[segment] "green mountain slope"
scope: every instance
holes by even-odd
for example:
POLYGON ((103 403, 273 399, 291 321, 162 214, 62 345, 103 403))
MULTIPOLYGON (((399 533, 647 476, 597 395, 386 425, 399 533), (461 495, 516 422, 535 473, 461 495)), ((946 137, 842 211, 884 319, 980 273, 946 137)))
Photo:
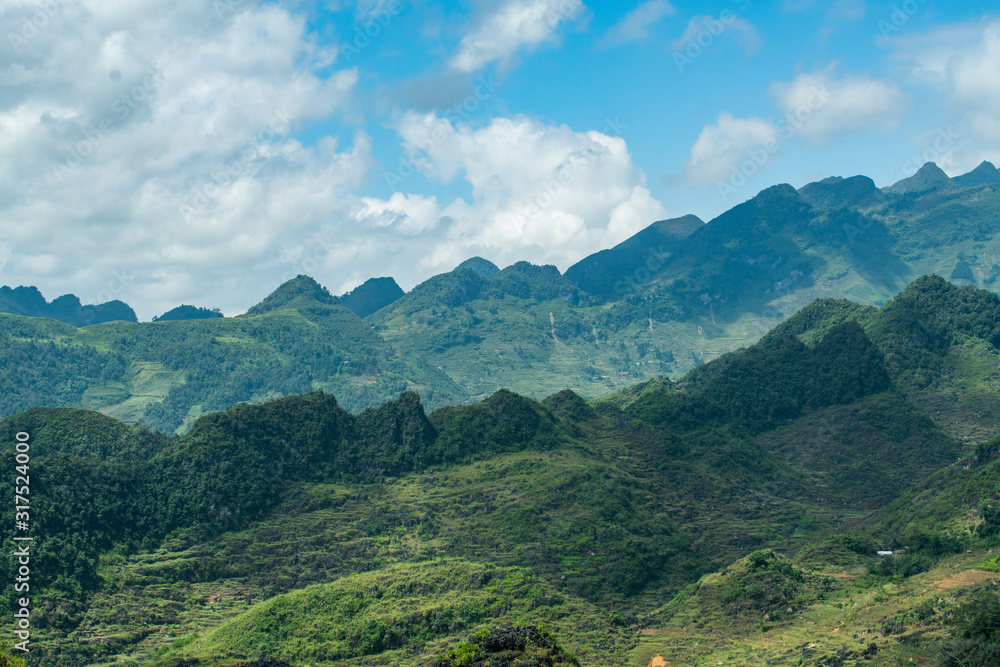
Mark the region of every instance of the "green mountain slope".
MULTIPOLYGON (((443 653, 457 634, 499 623, 541 623, 565 635, 585 619, 600 619, 601 613, 591 605, 562 596, 527 569, 476 564, 453 558, 416 564, 402 564, 277 596, 251 609, 178 650, 168 651, 157 664, 172 665, 181 660, 265 656, 297 662, 349 664, 427 664, 425 654, 443 653), (407 647, 424 644, 425 652, 418 660, 407 647)), ((621 662, 625 652, 611 642, 627 643, 626 630, 601 619, 587 634, 573 642, 582 658, 592 664, 621 662)))
MULTIPOLYGON (((911 178, 880 191, 868 177, 830 178, 795 190, 786 184, 769 188, 704 225, 693 216, 657 222, 615 247, 589 256, 560 275, 557 269, 520 262, 501 270, 483 258, 471 258, 454 271, 431 278, 404 295, 391 279, 373 279, 339 300, 306 275, 291 280, 239 318, 219 318, 211 327, 197 321, 171 322, 175 326, 149 330, 146 325, 104 324, 76 332, 46 324, 2 319, 8 364, 0 372, 0 409, 5 415, 35 406, 83 406, 165 430, 186 429, 198 415, 246 400, 255 401, 322 388, 333 392, 353 412, 380 404, 407 388, 417 389, 430 407, 475 401, 503 387, 539 399, 568 387, 590 399, 665 375, 677 380, 694 367, 752 343, 816 299, 846 299, 862 305, 883 306, 921 275, 935 274, 965 285, 997 290, 1000 196, 997 170, 986 162, 971 173, 951 179, 930 163, 911 178), (46 372, 27 372, 25 358, 33 358, 46 372)), ((18 287, 16 300, 44 305, 41 295, 18 287)), ((955 364, 981 363, 966 358, 979 352, 953 350, 955 364)), ((47 309, 9 308, 23 315, 54 314, 47 309)))
POLYGON ((383 277, 370 279, 360 286, 348 293, 340 297, 340 304, 353 311, 360 317, 364 318, 399 299, 405 294, 392 278, 383 277))
POLYGON ((334 390, 348 408, 355 411, 383 402, 409 387, 421 390, 431 401, 460 403, 462 396, 448 376, 417 358, 397 359, 393 350, 360 319, 311 279, 299 278, 286 283, 243 317, 145 323, 114 322, 77 329, 42 319, 0 315, 0 336, 6 361, 0 380, 7 390, 0 399, 0 411, 7 415, 35 406, 85 406, 131 422, 139 421, 168 432, 187 429, 199 415, 246 401, 257 401, 319 389, 334 390))
POLYGON ((119 320, 130 322, 137 322, 135 312, 126 304, 118 300, 111 301, 101 304, 84 306, 75 295, 69 294, 58 297, 49 303, 35 287, 21 286, 13 289, 4 285, 0 289, 0 312, 26 316, 51 318, 75 326, 82 326, 119 320))
MULTIPOLYGON (((0 438, 10 441, 18 430, 32 434, 32 514, 38 598, 34 615, 40 659, 66 666, 114 663, 122 659, 180 665, 272 659, 298 664, 425 664, 471 634, 500 624, 551 623, 564 646, 590 665, 627 664, 627 654, 654 646, 627 627, 641 625, 690 637, 658 611, 697 578, 763 548, 805 553, 797 567, 865 566, 862 553, 883 546, 913 546, 915 559, 878 576, 906 578, 967 539, 988 540, 990 524, 995 442, 980 449, 976 474, 952 462, 973 451, 949 433, 963 434, 963 421, 939 417, 920 406, 932 386, 915 383, 910 368, 928 368, 958 396, 977 375, 946 363, 955 346, 994 346, 995 295, 928 277, 879 310, 840 302, 818 302, 750 348, 702 366, 678 382, 662 379, 591 404, 567 390, 539 402, 504 390, 477 404, 426 411, 414 393, 352 416, 331 395, 316 392, 203 416, 182 437, 162 435, 91 412, 66 409, 33 409, 0 422, 0 438), (907 321, 923 318, 936 335, 922 342, 908 337, 907 321)), ((790 628, 829 589, 767 558, 757 579, 753 563, 730 570, 753 580, 728 581, 689 618, 737 618, 729 634, 758 631, 761 623, 790 628), (754 586, 781 592, 758 605, 754 586)), ((506 278, 527 290, 549 289, 520 276, 506 278)), ((1000 420, 983 418, 983 428, 996 430, 1000 420)), ((0 519, 11 526, 13 507, 6 507, 0 519)), ((10 480, 0 479, 0 493, 11 493, 10 480)), ((1 600, 6 610, 13 604, 9 589, 1 600)))
POLYGON ((659 269, 685 238, 705 223, 694 215, 656 222, 613 248, 600 251, 566 269, 564 276, 588 293, 614 301, 645 281, 659 269))
POLYGON ((447 373, 469 396, 479 399, 503 387, 539 398, 569 386, 586 396, 600 395, 634 380, 667 371, 666 358, 654 359, 656 352, 643 349, 643 355, 651 355, 647 365, 634 366, 635 342, 608 339, 606 331, 595 329, 595 321, 602 311, 596 300, 560 274, 554 267, 539 267, 521 261, 486 279, 467 267, 437 276, 415 287, 409 294, 368 318, 377 333, 405 358, 419 358, 447 373))
POLYGON ((203 308, 187 305, 183 305, 172 309, 158 317, 154 317, 152 321, 170 321, 200 319, 210 319, 223 317, 222 313, 217 309, 211 309, 203 308))

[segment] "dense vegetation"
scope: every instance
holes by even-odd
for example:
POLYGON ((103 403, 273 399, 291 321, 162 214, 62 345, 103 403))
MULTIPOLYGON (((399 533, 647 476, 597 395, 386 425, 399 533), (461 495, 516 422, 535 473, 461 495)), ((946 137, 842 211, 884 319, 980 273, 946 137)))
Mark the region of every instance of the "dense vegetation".
MULTIPOLYGON (((304 275, 286 283, 242 317, 107 323, 79 328, 54 320, 0 314, 2 381, 0 439, 31 433, 32 620, 37 648, 28 663, 73 666, 132 662, 162 665, 451 665, 522 662, 649 665, 656 655, 675 664, 902 664, 936 655, 942 664, 992 664, 996 659, 996 550, 1000 543, 1000 297, 928 275, 899 290, 912 267, 931 263, 922 246, 899 235, 917 229, 956 252, 929 269, 982 285, 1000 276, 984 259, 997 194, 992 172, 947 181, 931 169, 898 189, 878 192, 867 179, 832 179, 801 189, 774 187, 709 224, 680 230, 658 269, 635 273, 627 295, 612 304, 585 277, 625 275, 644 242, 625 243, 575 277, 522 262, 501 271, 480 258, 400 295, 383 280, 338 299, 304 275), (818 285, 867 290, 861 304, 833 299, 816 301, 765 335, 765 326, 818 285), (600 401, 583 397, 655 377, 600 401), (747 332, 742 341, 728 342, 736 322, 747 332), (958 216, 946 239, 939 222, 958 216)), ((14 592, 3 590, 0 611, 11 614, 14 592)), ((663 223, 638 240, 678 232, 663 223)), ((3 478, 0 491, 11 497, 13 479, 3 478)), ((1 458, 13 470, 10 447, 1 458)), ((0 520, 13 525, 9 505, 0 520)))
POLYGON ((396 360, 390 347, 351 311, 334 303, 335 299, 308 278, 286 284, 258 306, 259 316, 178 320, 172 318, 144 324, 109 323, 78 329, 49 320, 0 315, 0 357, 5 362, 0 377, 0 411, 8 415, 36 406, 82 406, 101 409, 117 417, 168 432, 187 430, 199 415, 223 409, 242 401, 262 401, 273 397, 306 393, 316 389, 334 390, 342 404, 354 412, 386 401, 410 387, 420 389, 426 397, 442 402, 456 399, 456 387, 445 374, 418 360, 396 360))
POLYGON ((956 630, 954 635, 943 647, 941 655, 941 667, 988 667, 1000 663, 1000 595, 992 591, 984 591, 957 610, 952 620, 956 630))
POLYGON ((49 303, 36 288, 21 286, 13 289, 7 286, 0 286, 0 312, 35 317, 45 317, 75 326, 83 326, 119 320, 130 322, 138 321, 134 312, 127 304, 117 300, 95 305, 83 305, 77 296, 69 294, 58 297, 49 303))
MULTIPOLYGON (((68 667, 131 654, 176 661, 199 659, 378 662, 390 655, 442 655, 451 643, 451 660, 477 659, 481 646, 457 639, 492 624, 567 620, 558 633, 579 656, 620 655, 630 644, 600 642, 665 603, 700 575, 740 559, 697 597, 703 614, 742 619, 752 627, 787 628, 809 598, 825 590, 772 548, 793 552, 876 508, 880 511, 806 558, 810 563, 855 562, 872 580, 906 582, 968 546, 997 540, 996 440, 969 450, 965 463, 951 464, 964 451, 949 431, 964 433, 963 414, 930 417, 921 405, 931 392, 981 382, 980 365, 956 362, 956 350, 995 350, 993 297, 930 279, 914 284, 895 304, 876 311, 831 301, 814 305, 750 348, 700 367, 678 382, 663 379, 592 404, 567 389, 539 402, 503 389, 474 405, 440 408, 428 414, 417 394, 404 390, 396 400, 353 414, 322 390, 202 416, 181 436, 167 435, 88 411, 36 408, 2 421, 0 436, 9 442, 17 430, 32 433, 32 510, 40 602, 33 617, 46 642, 43 657, 68 667), (564 603, 500 609, 488 584, 461 593, 457 606, 394 617, 385 610, 400 607, 392 595, 357 592, 391 587, 404 569, 455 556, 463 560, 440 573, 483 567, 522 568, 550 591, 536 595, 564 603), (336 632, 297 607, 304 600, 326 618, 370 598, 357 612, 356 634, 336 632), (903 336, 912 311, 937 313, 923 319, 937 334, 927 339, 903 336), (219 628, 171 647, 160 631, 173 626, 188 636, 207 627, 219 628), (918 388, 908 374, 915 363, 934 372, 932 388, 918 388), (304 596, 308 586, 336 586, 337 602, 304 596), (875 549, 906 547, 905 557, 867 561, 875 549), (965 527, 969 497, 981 498, 975 525, 965 527), (96 638, 84 647, 67 638, 75 632, 96 638), (205 596, 233 601, 204 609, 205 596), (290 639, 264 641, 280 629, 290 639)), ((309 312, 314 324, 353 313, 291 290, 292 306, 234 321, 247 328, 309 312)), ((131 350, 154 344, 120 325, 103 325, 87 335, 132 334, 131 350)), ((528 289, 545 289, 546 271, 503 277, 528 289)), ((230 320, 156 323, 156 329, 199 326, 214 334, 230 320)), ((74 331, 49 323, 53 346, 74 331)), ((422 601, 448 598, 428 583, 422 601)), ((13 593, 5 590, 2 604, 10 610, 13 593)))
MULTIPOLYGON (((933 164, 895 187, 880 191, 868 177, 830 178, 795 190, 785 184, 769 188, 705 225, 692 216, 657 222, 615 247, 584 258, 561 276, 556 269, 520 262, 503 270, 478 256, 462 263, 455 271, 433 277, 404 295, 391 278, 374 278, 338 299, 309 277, 297 276, 247 312, 251 318, 297 311, 303 319, 268 322, 267 329, 287 327, 306 340, 291 359, 273 346, 276 335, 256 346, 231 318, 210 335, 188 319, 189 328, 156 331, 167 349, 186 338, 184 353, 171 356, 157 344, 134 347, 133 335, 68 334, 61 343, 86 346, 96 353, 121 355, 127 365, 124 376, 112 378, 57 371, 29 381, 3 377, 9 412, 35 406, 72 405, 101 409, 130 422, 142 420, 160 430, 186 429, 197 416, 245 400, 255 401, 320 388, 335 392, 341 403, 354 411, 378 405, 408 387, 418 389, 429 407, 471 402, 504 387, 538 399, 568 386, 590 399, 666 374, 677 380, 692 368, 760 338, 775 325, 819 296, 845 298, 868 305, 883 305, 921 274, 937 274, 974 286, 996 289, 1000 275, 995 224, 1000 195, 995 168, 986 162, 968 175, 950 179, 933 164), (369 326, 340 317, 320 336, 310 335, 316 306, 351 311, 369 320, 369 326), (207 364, 220 364, 224 386, 197 372, 207 364), (359 336, 365 350, 351 349, 346 342, 359 336), (89 392, 77 391, 80 376, 89 392), (220 355, 217 347, 239 348, 220 355)), ((0 311, 53 318, 78 326, 121 320, 136 322, 133 311, 120 302, 84 307, 70 294, 48 304, 34 288, 0 289, 0 311)), ((918 348, 895 351, 906 359, 887 359, 891 374, 899 361, 913 365, 909 380, 927 387, 932 370, 918 348)), ((885 333, 912 338, 914 331, 935 335, 921 314, 911 313, 918 328, 885 333)), ((29 347, 20 352, 37 356, 43 366, 55 365, 48 349, 29 347)), ((165 318, 207 316, 211 311, 182 307, 165 318)), ((15 341, 17 345, 50 342, 43 334, 30 334, 15 341)), ((26 371, 18 358, 2 376, 26 371)), ((873 342, 886 352, 877 333, 865 328, 873 342)))
POLYGON ((340 304, 356 313, 360 317, 364 318, 399 299, 405 294, 392 278, 388 277, 380 278, 372 278, 350 292, 340 297, 340 304))
POLYGON ((197 307, 189 305, 182 305, 168 311, 162 315, 157 317, 154 316, 152 321, 171 321, 201 319, 210 319, 223 317, 220 309, 216 308, 212 309, 197 307))

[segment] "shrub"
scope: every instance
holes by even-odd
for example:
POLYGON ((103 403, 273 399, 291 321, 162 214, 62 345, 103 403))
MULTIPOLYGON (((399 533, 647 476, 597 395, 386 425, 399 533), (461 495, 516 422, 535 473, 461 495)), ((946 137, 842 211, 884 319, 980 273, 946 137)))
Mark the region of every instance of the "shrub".
POLYGON ((940 663, 943 667, 992 667, 1000 663, 1000 595, 991 591, 984 591, 955 611, 952 622, 957 626, 952 638, 941 648, 940 663))

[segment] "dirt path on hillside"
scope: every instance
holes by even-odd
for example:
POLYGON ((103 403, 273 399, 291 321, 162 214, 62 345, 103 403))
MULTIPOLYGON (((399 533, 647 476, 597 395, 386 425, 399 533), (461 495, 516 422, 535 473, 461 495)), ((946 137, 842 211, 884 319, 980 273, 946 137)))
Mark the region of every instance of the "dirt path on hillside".
POLYGON ((1000 579, 1000 574, 987 572, 980 570, 967 570, 967 571, 952 575, 934 583, 930 584, 930 587, 944 589, 952 589, 980 584, 995 580, 1000 579))

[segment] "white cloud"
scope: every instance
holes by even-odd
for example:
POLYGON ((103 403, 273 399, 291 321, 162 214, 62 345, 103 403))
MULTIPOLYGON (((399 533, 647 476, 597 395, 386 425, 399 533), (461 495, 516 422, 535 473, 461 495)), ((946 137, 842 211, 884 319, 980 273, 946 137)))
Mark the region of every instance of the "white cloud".
POLYGON ((980 105, 997 107, 1000 103, 1000 79, 997 75, 1000 70, 1000 24, 995 24, 984 34, 983 39, 979 44, 956 57, 951 68, 951 77, 955 94, 961 98, 980 105))
POLYGON ((639 5, 619 22, 610 28, 601 40, 602 46, 615 46, 644 40, 648 38, 652 26, 666 16, 675 14, 677 10, 666 0, 649 0, 639 5))
POLYGON ((748 21, 728 11, 721 14, 719 18, 708 15, 697 15, 691 18, 685 31, 680 37, 673 42, 672 47, 675 52, 685 52, 691 57, 698 57, 694 53, 700 54, 703 49, 707 48, 717 40, 731 35, 748 55, 756 52, 762 44, 761 38, 755 26, 748 21))
POLYGON ((778 130, 770 123, 760 118, 734 118, 730 113, 722 113, 715 123, 704 127, 692 148, 690 155, 684 166, 684 178, 692 184, 701 185, 720 182, 728 178, 746 156, 748 151, 764 147, 777 145, 780 137, 778 130))
POLYGON ((835 78, 831 68, 818 72, 801 74, 789 82, 777 82, 771 85, 769 92, 789 119, 796 119, 796 134, 815 144, 824 144, 839 135, 867 130, 890 130, 899 126, 905 118, 910 106, 909 97, 898 85, 892 82, 871 79, 866 76, 849 76, 835 78))
MULTIPOLYGON (((1000 21, 984 19, 963 24, 943 26, 924 33, 894 35, 885 42, 893 48, 891 56, 899 68, 900 76, 927 97, 927 105, 946 114, 945 132, 956 137, 952 151, 943 162, 951 164, 950 172, 959 173, 972 169, 983 160, 1000 161, 1000 123, 995 110, 1000 106, 1000 83, 996 74, 1000 69, 1000 21)), ((917 137, 917 148, 925 145, 917 137)))
MULTIPOLYGON (((307 146, 294 137, 299 126, 316 128, 353 108, 359 72, 339 65, 337 48, 320 46, 308 30, 306 19, 275 5, 248 5, 221 16, 201 0, 136 0, 102 3, 69 0, 15 51, 7 39, 0 40, 0 177, 0 283, 38 284, 49 299, 73 291, 86 303, 122 298, 145 320, 182 303, 222 308, 228 315, 241 312, 296 273, 310 273, 338 294, 375 275, 392 275, 407 288, 478 253, 502 265, 522 259, 566 267, 587 254, 617 243, 667 213, 652 196, 623 139, 610 130, 579 132, 524 117, 499 118, 478 129, 434 115, 404 114, 395 126, 408 152, 432 140, 428 157, 418 165, 429 179, 466 182, 471 195, 448 199, 403 192, 384 197, 361 195, 376 164, 369 135, 359 130, 344 139, 323 135, 307 146)), ((583 10, 579 1, 506 4, 463 43, 462 62, 472 67, 551 40, 559 24, 583 10)), ((0 35, 21 31, 23 19, 38 6, 27 2, 0 15, 0 35)))
POLYGON ((57 3, 37 30, 21 31, 41 5, 27 2, 0 15, 0 35, 16 34, 20 39, 0 41, 0 153, 9 159, 0 160, 0 233, 7 256, 0 283, 40 284, 49 298, 74 291, 86 304, 118 297, 131 303, 144 319, 184 302, 220 307, 231 313, 247 308, 246 293, 263 295, 275 287, 281 269, 247 273, 246 266, 265 263, 274 247, 301 245, 338 213, 350 213, 351 192, 363 187, 372 162, 369 137, 359 132, 348 147, 329 137, 308 148, 289 137, 296 125, 335 115, 351 95, 358 74, 352 69, 321 75, 336 59, 336 49, 320 47, 308 36, 304 20, 270 4, 217 14, 212 5, 197 1, 67 2, 57 3))
POLYGON ((552 263, 564 269, 587 254, 615 244, 666 215, 664 207, 651 196, 642 173, 633 165, 624 140, 598 131, 576 132, 565 126, 552 127, 526 117, 498 118, 479 130, 430 114, 408 113, 399 120, 396 128, 420 171, 430 178, 446 181, 461 177, 471 186, 471 200, 455 199, 445 204, 425 197, 394 195, 388 200, 366 199, 354 214, 362 225, 398 230, 394 236, 405 238, 408 256, 421 258, 420 274, 449 270, 471 255, 482 255, 503 266, 523 258, 538 263, 552 263))
POLYGON ((464 72, 473 72, 492 62, 505 61, 518 52, 522 47, 531 48, 555 40, 560 23, 575 19, 585 8, 580 0, 510 0, 488 15, 471 31, 462 40, 457 53, 450 64, 453 69, 464 72))

